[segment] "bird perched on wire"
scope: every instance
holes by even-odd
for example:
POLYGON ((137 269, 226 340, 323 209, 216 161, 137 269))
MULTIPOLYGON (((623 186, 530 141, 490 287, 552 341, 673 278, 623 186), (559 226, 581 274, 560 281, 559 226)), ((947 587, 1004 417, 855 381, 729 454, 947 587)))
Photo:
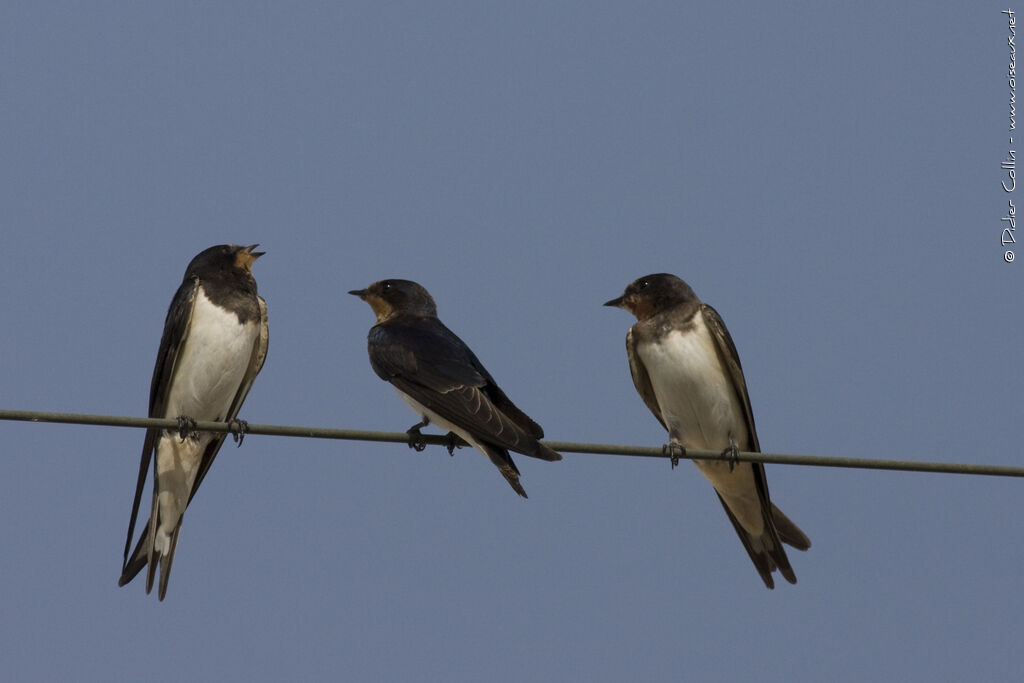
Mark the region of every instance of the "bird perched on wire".
POLYGON ((810 539, 770 501, 764 466, 760 463, 736 463, 737 451, 760 452, 748 392, 737 350, 721 316, 710 305, 702 303, 687 283, 673 275, 661 273, 639 278, 627 287, 623 295, 604 304, 629 310, 639 320, 628 331, 626 341, 629 364, 635 387, 649 409, 669 432, 670 442, 666 448, 673 453, 673 465, 686 448, 723 451, 724 460, 695 460, 695 464, 713 485, 726 512, 763 581, 769 589, 774 588, 772 574, 776 569, 791 583, 797 583, 782 542, 804 551, 810 547, 810 539))
POLYGON ((348 292, 368 302, 378 320, 368 334, 368 347, 371 366, 380 377, 393 385, 400 395, 423 420, 409 429, 410 445, 415 447, 420 428, 432 423, 455 434, 488 457, 518 494, 526 499, 527 495, 520 482, 520 473, 508 451, 548 461, 562 460, 561 455, 538 441, 544 436, 543 429, 512 403, 468 346, 439 320, 434 300, 423 286, 408 280, 390 279, 377 282, 364 289, 348 292))
POLYGON ((179 430, 146 429, 137 484, 129 525, 119 586, 127 584, 147 565, 146 592, 151 592, 158 566, 161 570, 157 598, 164 599, 185 509, 198 490, 227 434, 195 431, 195 421, 231 421, 239 446, 246 424, 235 417, 264 363, 268 346, 267 304, 257 293, 257 285, 251 270, 253 262, 265 252, 254 252, 255 246, 217 245, 202 251, 188 264, 183 281, 170 304, 152 378, 148 415, 155 418, 177 418, 179 430), (133 552, 129 554, 148 469, 155 453, 151 515, 133 552))

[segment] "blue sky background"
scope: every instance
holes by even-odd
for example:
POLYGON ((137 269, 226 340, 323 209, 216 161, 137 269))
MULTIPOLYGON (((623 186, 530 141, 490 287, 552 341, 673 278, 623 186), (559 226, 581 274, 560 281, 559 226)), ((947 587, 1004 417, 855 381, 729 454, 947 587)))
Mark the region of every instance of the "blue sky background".
MULTIPOLYGON (((269 357, 240 415, 252 422, 402 431, 417 419, 368 365, 364 342, 372 311, 346 292, 387 276, 418 280, 434 294, 443 320, 469 343, 512 398, 556 439, 660 446, 665 436, 632 388, 623 347, 629 315, 600 306, 640 275, 667 270, 684 278, 724 315, 741 354, 763 448, 773 452, 1021 464, 1022 378, 1021 262, 1005 264, 999 236, 1009 197, 1000 187, 1008 148, 1007 19, 993 3, 728 4, 536 2, 139 3, 9 2, 0 5, 0 283, 0 408, 143 415, 166 308, 190 258, 213 243, 260 243, 267 252, 254 269, 272 321, 269 357)), ((134 429, 0 423, 4 443, 0 487, 0 640, 9 680, 299 680, 608 681, 635 680, 1009 680, 1018 678, 1022 612, 1021 483, 1016 480, 776 466, 768 470, 773 499, 812 537, 810 552, 789 554, 800 583, 766 591, 709 486, 690 464, 569 453, 560 464, 517 458, 530 499, 521 501, 480 453, 386 445, 250 436, 240 450, 226 445, 186 516, 167 599, 116 584, 143 434, 134 429)))

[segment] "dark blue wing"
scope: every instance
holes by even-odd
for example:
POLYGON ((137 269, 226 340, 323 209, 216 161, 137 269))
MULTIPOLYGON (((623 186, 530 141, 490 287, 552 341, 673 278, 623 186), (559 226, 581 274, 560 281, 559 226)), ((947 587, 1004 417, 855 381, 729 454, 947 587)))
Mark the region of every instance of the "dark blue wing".
POLYGON ((430 410, 488 443, 536 457, 556 459, 557 454, 536 442, 544 435, 542 429, 515 406, 501 390, 467 345, 437 319, 411 316, 397 318, 372 328, 369 335, 369 354, 372 367, 377 374, 430 410))
MULTIPOLYGON (((764 465, 760 463, 750 463, 753 470, 753 476, 761 507, 765 530, 760 541, 761 550, 756 550, 749 533, 739 523, 720 494, 719 498, 751 559, 768 588, 773 588, 774 583, 771 574, 776 567, 789 583, 796 583, 796 578, 780 539, 773 513, 774 506, 771 502, 764 465)), ((701 304, 701 313, 715 343, 723 366, 737 392, 739 401, 744 411, 750 441, 749 448, 752 452, 760 452, 748 391, 738 353, 732 338, 722 318, 714 308, 707 304, 701 304)), ((804 533, 791 524, 798 534, 805 539, 804 533)), ((744 449, 744 444, 739 444, 740 450, 744 449)))
POLYGON ((464 342, 435 318, 410 317, 375 326, 369 332, 369 347, 371 366, 380 377, 389 381, 395 377, 402 377, 437 391, 448 391, 458 386, 485 387, 490 378, 476 357, 464 342))
MULTIPOLYGON (((149 416, 163 418, 169 393, 171 379, 178 354, 186 339, 194 301, 199 284, 198 279, 192 278, 184 281, 177 291, 168 310, 152 379, 149 409, 149 416)), ((124 567, 127 563, 142 494, 151 459, 159 434, 159 429, 147 429, 141 456, 139 472, 124 554, 124 567)))

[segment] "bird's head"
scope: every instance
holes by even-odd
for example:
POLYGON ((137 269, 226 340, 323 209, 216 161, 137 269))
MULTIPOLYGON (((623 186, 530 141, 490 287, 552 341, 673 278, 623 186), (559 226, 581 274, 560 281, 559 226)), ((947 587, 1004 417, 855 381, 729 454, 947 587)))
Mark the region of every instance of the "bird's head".
POLYGON ((213 246, 201 252, 192 259, 186 271, 186 278, 192 276, 204 279, 221 275, 229 275, 233 272, 241 272, 251 277, 252 264, 266 252, 253 251, 258 245, 241 246, 228 244, 213 246))
POLYGON ((357 296, 368 303, 374 312, 379 323, 401 314, 436 316, 436 305, 430 294, 420 285, 412 281, 399 279, 388 279, 376 282, 363 290, 350 290, 350 294, 357 296))
POLYGON ((622 308, 636 316, 638 320, 645 320, 664 310, 695 300, 697 297, 688 284, 674 275, 659 272, 639 278, 627 286, 622 296, 607 302, 603 305, 622 308))

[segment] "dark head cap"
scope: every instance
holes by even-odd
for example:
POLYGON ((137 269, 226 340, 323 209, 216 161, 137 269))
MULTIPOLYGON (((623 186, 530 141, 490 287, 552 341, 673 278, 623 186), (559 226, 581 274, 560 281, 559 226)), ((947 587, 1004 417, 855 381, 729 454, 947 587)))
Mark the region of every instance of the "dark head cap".
POLYGON ((425 288, 413 281, 398 279, 389 279, 376 282, 365 289, 348 291, 351 294, 357 296, 367 302, 374 311, 378 323, 400 314, 436 316, 437 312, 435 302, 425 288))
POLYGON ((186 277, 197 276, 201 279, 221 274, 240 271, 251 275, 251 268, 256 259, 266 252, 253 252, 258 244, 242 246, 227 244, 213 246, 203 251, 193 258, 186 271, 186 277))
POLYGON ((645 276, 634 281, 626 288, 622 296, 607 302, 603 305, 618 307, 628 311, 635 315, 638 320, 645 320, 661 312, 682 304, 700 301, 687 283, 672 274, 659 273, 645 276))

